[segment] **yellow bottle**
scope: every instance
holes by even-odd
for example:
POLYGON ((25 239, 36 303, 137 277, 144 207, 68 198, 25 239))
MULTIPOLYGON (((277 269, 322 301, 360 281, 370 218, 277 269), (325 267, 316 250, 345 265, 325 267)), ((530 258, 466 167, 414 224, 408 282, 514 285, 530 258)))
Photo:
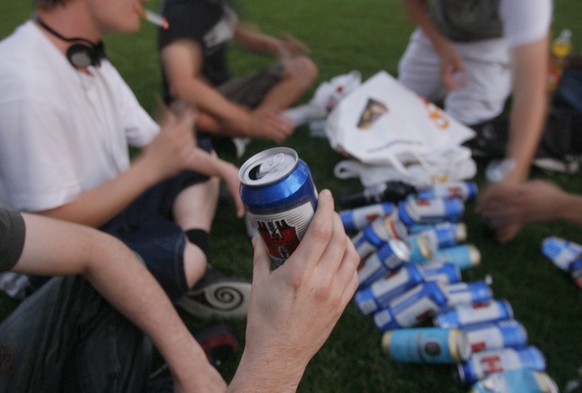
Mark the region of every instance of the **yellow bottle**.
POLYGON ((560 34, 551 44, 551 56, 549 68, 548 83, 548 90, 551 92, 557 88, 566 62, 566 59, 570 53, 572 48, 571 36, 572 34, 570 30, 564 29, 560 34))

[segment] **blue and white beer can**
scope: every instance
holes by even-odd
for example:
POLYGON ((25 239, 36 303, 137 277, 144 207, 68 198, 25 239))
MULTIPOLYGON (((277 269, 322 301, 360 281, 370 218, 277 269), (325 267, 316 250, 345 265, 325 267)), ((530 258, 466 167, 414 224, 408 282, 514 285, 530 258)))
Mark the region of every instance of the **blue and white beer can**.
POLYGON ((466 332, 469 343, 473 352, 511 347, 516 348, 527 346, 527 332, 524 326, 515 319, 510 319, 492 323, 482 324, 462 329, 466 332))
POLYGON ((374 322, 381 332, 394 329, 413 327, 424 320, 433 316, 446 306, 446 298, 436 282, 427 282, 418 285, 399 296, 390 302, 389 306, 377 312, 373 316, 374 322))
POLYGON ((407 237, 407 231, 405 226, 400 221, 392 219, 389 214, 388 216, 380 217, 368 224, 352 238, 352 242, 361 259, 364 259, 387 243, 389 239, 397 239, 402 240, 407 237))
POLYGON ((383 203, 374 204, 352 209, 343 210, 339 212, 340 217, 344 227, 345 231, 349 233, 356 232, 364 228, 365 226, 379 217, 383 217, 392 213, 395 209, 395 205, 389 202, 381 202, 383 203))
POLYGON ((467 360, 471 354, 471 350, 466 335, 462 330, 428 327, 426 328, 415 328, 391 330, 384 333, 382 337, 382 349, 384 353, 390 354, 393 359, 400 362, 415 363, 454 364, 467 360))
POLYGON ((532 370, 525 368, 510 370, 501 372, 493 373, 474 384, 469 393, 559 393, 558 387, 555 381, 545 372, 532 370))
POLYGON ((475 245, 471 244, 460 244, 458 245, 439 249, 433 254, 432 261, 437 262, 445 262, 452 263, 458 266, 462 271, 473 267, 477 265, 481 262, 481 254, 475 245))
POLYGON ((440 282, 444 284, 453 284, 461 281, 462 278, 461 271, 457 265, 450 263, 440 263, 436 262, 434 263, 430 263, 426 265, 418 266, 423 276, 425 281, 436 281, 440 282))
POLYGON ((355 295, 355 301, 357 306, 364 314, 368 315, 378 311, 383 308, 388 306, 393 299, 405 292, 409 289, 423 282, 423 276, 418 267, 412 264, 405 264, 402 268, 375 281, 370 286, 357 291, 355 295))
POLYGON ((542 252, 560 269, 567 272, 572 262, 577 259, 582 255, 582 245, 557 237, 547 237, 542 243, 542 252))
POLYGON ((373 253, 368 257, 359 263, 357 275, 358 273, 359 288, 367 287, 373 284, 374 282, 390 272, 397 270, 410 260, 410 252, 406 243, 397 239, 389 239, 378 251, 373 253))
POLYGON ((467 328, 473 325, 479 324, 496 322, 498 321, 512 319, 514 315, 513 310, 509 302, 505 300, 500 300, 493 299, 489 303, 468 305, 462 305, 447 309, 437 315, 433 321, 435 326, 448 328, 452 327, 467 328))
POLYGON ((459 380, 462 384, 471 385, 491 374, 524 368, 537 371, 545 371, 546 367, 546 361, 544 356, 538 348, 533 346, 529 346, 524 348, 507 348, 477 352, 472 354, 468 360, 458 364, 457 371, 459 380))
POLYGON ((284 147, 278 147, 263 151, 249 158, 240 168, 239 175, 241 183, 240 190, 241 197, 246 207, 252 226, 257 229, 266 244, 274 266, 278 267, 292 254, 305 234, 313 216, 317 205, 317 191, 306 163, 299 158, 297 153, 292 149, 284 147))
POLYGON ((405 225, 410 226, 421 224, 434 224, 442 222, 459 222, 464 214, 464 204, 462 200, 455 198, 442 198, 423 200, 415 198, 408 198, 398 204, 398 215, 400 219, 405 225))
POLYGON ((449 198, 458 198, 466 202, 473 201, 478 193, 478 187, 476 183, 471 181, 452 181, 450 182, 438 183, 431 187, 421 190, 417 194, 417 198, 422 199, 449 198))
POLYGON ((462 282, 444 285, 441 287, 447 298, 447 306, 452 307, 462 305, 469 305, 487 303, 491 301, 493 297, 493 294, 490 286, 483 281, 477 281, 473 282, 462 282))

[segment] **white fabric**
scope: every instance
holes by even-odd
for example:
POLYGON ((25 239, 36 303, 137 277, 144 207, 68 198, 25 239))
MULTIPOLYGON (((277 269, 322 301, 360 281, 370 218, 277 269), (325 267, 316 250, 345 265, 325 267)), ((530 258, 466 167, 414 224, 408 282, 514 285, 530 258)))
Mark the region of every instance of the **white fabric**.
POLYGON ((461 144, 475 135, 474 131, 449 116, 433 104, 425 100, 399 83, 386 72, 381 71, 366 81, 358 88, 339 102, 328 118, 326 132, 332 148, 351 157, 356 160, 341 162, 336 169, 336 176, 342 178, 359 176, 364 186, 382 183, 388 180, 400 180, 414 185, 427 187, 437 182, 468 179, 475 175, 476 169, 469 150, 461 147, 461 144))
POLYGON ((408 46, 399 63, 399 81, 414 91, 432 101, 444 100, 444 109, 452 116, 465 124, 477 124, 495 117, 501 114, 512 87, 511 72, 509 64, 509 48, 534 42, 549 32, 552 8, 551 0, 500 0, 500 14, 504 27, 504 38, 452 44, 463 59, 467 75, 466 85, 462 89, 446 92, 440 77, 440 60, 428 37, 418 27, 413 33, 408 46))
POLYGON ((150 142, 159 131, 159 127, 141 107, 132 92, 112 65, 106 59, 99 68, 90 68, 90 75, 75 70, 67 60, 30 20, 17 29, 14 34, 0 43, 0 204, 17 210, 34 211, 57 207, 69 202, 80 193, 114 178, 129 167, 128 144, 141 147, 150 142))

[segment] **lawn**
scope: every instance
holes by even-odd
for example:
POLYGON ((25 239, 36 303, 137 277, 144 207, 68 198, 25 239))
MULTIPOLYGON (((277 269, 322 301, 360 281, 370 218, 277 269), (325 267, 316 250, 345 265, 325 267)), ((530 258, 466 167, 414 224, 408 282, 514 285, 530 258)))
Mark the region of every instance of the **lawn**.
MULTIPOLYGON (((475 244, 482 254, 480 266, 462 273, 464 281, 482 280, 487 274, 493 277, 492 289, 496 298, 507 299, 513 307, 516 317, 527 329, 530 344, 537 346, 546 356, 549 374, 563 387, 582 365, 582 347, 580 343, 582 328, 582 292, 540 253, 541 241, 548 236, 559 236, 582 244, 579 228, 560 223, 528 226, 511 245, 501 247, 484 234, 480 218, 472 204, 467 204, 464 220, 469 229, 468 242, 475 244)), ((311 47, 311 56, 320 68, 319 82, 353 70, 359 70, 364 80, 383 69, 395 75, 399 57, 404 49, 413 26, 403 13, 400 0, 343 1, 331 0, 296 0, 287 4, 263 0, 249 0, 235 3, 242 17, 250 20, 266 32, 276 34, 290 32, 311 47)), ((464 392, 469 389, 455 384, 449 366, 398 364, 380 351, 380 334, 369 317, 364 316, 350 303, 327 343, 310 364, 299 388, 299 392, 385 392, 464 392)), ((109 55, 147 110, 155 114, 160 90, 159 66, 155 51, 155 28, 145 23, 140 32, 130 36, 110 35, 106 41, 109 55)), ((212 263, 229 273, 250 278, 252 249, 246 235, 244 223, 236 219, 232 204, 226 203, 218 211, 211 241, 212 263)), ((295 149, 311 168, 314 179, 319 189, 330 188, 337 197, 343 192, 359 190, 360 182, 340 180, 333 176, 333 167, 341 159, 324 138, 310 138, 307 128, 301 128, 284 144, 295 149)), ((578 0, 561 0, 556 2, 552 35, 556 36, 564 27, 573 30, 574 49, 579 53, 582 49, 581 13, 578 0)), ((0 37, 4 37, 32 13, 28 2, 4 1, 0 3, 0 37)), ((236 72, 244 73, 268 63, 269 58, 253 56, 234 50, 231 60, 236 72)), ((534 171, 532 176, 552 179, 568 190, 582 193, 582 180, 580 176, 550 175, 534 171)), ((274 144, 256 141, 252 143, 244 158, 234 162, 239 165, 252 154, 274 144)), ((185 320, 193 331, 221 321, 197 321, 184 314, 185 320)), ((225 378, 230 379, 238 359, 232 359, 221 368, 225 378)), ((231 323, 240 341, 244 340, 244 321, 231 323)), ((480 186, 484 183, 481 169, 475 180, 480 186)), ((14 305, 9 302, 3 302, 6 310, 14 305)))

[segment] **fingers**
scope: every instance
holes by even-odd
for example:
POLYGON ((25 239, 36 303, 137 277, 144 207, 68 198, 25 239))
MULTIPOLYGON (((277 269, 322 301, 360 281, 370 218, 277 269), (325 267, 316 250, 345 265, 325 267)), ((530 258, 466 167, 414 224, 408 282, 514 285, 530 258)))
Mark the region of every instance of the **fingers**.
POLYGON ((295 251, 291 258, 295 260, 294 264, 300 264, 307 268, 311 268, 318 263, 326 249, 332 235, 332 227, 334 211, 334 205, 332 196, 330 190, 323 190, 319 195, 318 204, 317 208, 306 233, 302 241, 299 246, 295 251))

